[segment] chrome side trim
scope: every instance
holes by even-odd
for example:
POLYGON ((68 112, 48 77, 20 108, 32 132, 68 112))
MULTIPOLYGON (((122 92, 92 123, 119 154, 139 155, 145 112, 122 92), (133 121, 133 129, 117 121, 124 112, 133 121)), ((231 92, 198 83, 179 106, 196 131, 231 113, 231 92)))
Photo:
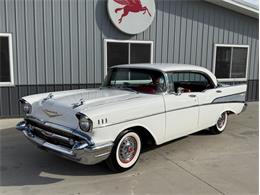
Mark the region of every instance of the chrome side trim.
POLYGON ((123 123, 128 122, 145 118, 158 115, 176 111, 186 109, 197 107, 212 105, 217 104, 235 103, 245 103, 245 100, 236 98, 238 97, 236 96, 241 94, 245 95, 241 98, 245 98, 245 96, 246 92, 242 92, 240 93, 234 94, 217 98, 212 101, 211 103, 201 104, 190 106, 173 109, 164 111, 165 112, 160 112, 149 115, 144 116, 130 119, 128 120, 121 121, 116 123, 109 124, 105 124, 101 126, 96 127, 92 128, 94 129, 92 130, 106 127, 116 125, 123 123), (233 98, 231 97, 234 96, 233 98), (222 98, 224 99, 219 99, 222 98), (221 100, 223 101, 220 101, 221 100))
POLYGON ((106 124, 93 128, 93 130, 96 129, 106 127, 115 125, 123 123, 128 122, 135 120, 141 119, 149 117, 154 116, 161 114, 163 114, 166 112, 159 112, 157 113, 153 113, 155 114, 148 115, 141 117, 139 117, 127 120, 122 121, 115 123, 110 124, 106 124))
POLYGON ((221 103, 236 102, 245 102, 246 92, 240 92, 242 93, 238 93, 230 95, 220 97, 213 100, 212 103, 221 103))
POLYGON ((165 113, 176 111, 180 110, 187 109, 195 107, 198 107, 202 105, 193 105, 191 106, 183 107, 169 110, 168 109, 165 113))

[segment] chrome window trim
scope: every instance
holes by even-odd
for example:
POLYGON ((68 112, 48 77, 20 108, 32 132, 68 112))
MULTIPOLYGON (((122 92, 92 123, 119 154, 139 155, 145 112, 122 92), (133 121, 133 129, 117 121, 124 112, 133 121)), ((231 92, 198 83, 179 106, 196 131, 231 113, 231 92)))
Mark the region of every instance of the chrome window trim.
POLYGON ((232 101, 233 100, 224 101, 218 101, 218 99, 223 98, 225 99, 226 98, 230 96, 239 95, 243 95, 247 92, 245 90, 244 92, 238 93, 233 94, 220 97, 216 98, 211 102, 210 103, 200 104, 184 107, 176 108, 168 110, 164 110, 166 111, 156 113, 149 115, 139 117, 126 120, 114 123, 106 124, 102 126, 100 126, 93 128, 93 130, 101 128, 103 128, 116 125, 141 119, 145 118, 162 114, 165 114, 169 112, 172 112, 185 109, 194 108, 192 107, 208 106, 218 104, 236 103, 241 103, 245 104, 245 101, 239 101, 236 99, 232 101))

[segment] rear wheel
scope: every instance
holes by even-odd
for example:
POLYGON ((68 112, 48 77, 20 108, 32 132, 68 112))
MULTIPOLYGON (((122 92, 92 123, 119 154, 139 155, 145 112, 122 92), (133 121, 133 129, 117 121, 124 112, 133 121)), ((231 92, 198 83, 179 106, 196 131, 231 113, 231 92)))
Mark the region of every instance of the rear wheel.
POLYGON ((133 167, 137 161, 140 155, 141 147, 141 141, 140 136, 136 133, 132 131, 127 131, 117 138, 116 140, 110 156, 106 161, 106 163, 110 169, 116 172, 122 172, 127 170, 133 167))
POLYGON ((225 129, 227 124, 228 119, 228 115, 227 112, 223 112, 225 113, 222 113, 220 117, 219 117, 217 122, 215 126, 211 127, 210 126, 210 131, 214 134, 218 134, 222 133, 225 129))

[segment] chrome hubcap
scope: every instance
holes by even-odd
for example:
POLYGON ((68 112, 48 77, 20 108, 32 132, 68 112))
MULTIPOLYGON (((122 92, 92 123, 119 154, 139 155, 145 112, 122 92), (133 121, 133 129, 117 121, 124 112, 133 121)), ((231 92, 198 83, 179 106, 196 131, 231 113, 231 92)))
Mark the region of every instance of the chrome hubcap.
POLYGON ((126 163, 130 162, 134 157, 136 153, 137 146, 137 142, 134 137, 128 136, 130 137, 126 137, 122 142, 119 147, 119 158, 121 162, 126 163))
POLYGON ((217 122, 217 126, 220 130, 224 125, 226 120, 226 114, 224 113, 223 112, 217 122))

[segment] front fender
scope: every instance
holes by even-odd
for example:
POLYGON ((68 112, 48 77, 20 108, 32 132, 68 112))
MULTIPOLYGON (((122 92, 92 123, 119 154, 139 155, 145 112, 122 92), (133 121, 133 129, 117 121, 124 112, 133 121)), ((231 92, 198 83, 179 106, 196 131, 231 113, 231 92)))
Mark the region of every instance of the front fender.
POLYGON ((144 118, 133 121, 130 121, 122 123, 111 125, 104 126, 96 128, 94 128, 92 134, 92 138, 95 143, 101 143, 105 142, 112 141, 114 142, 117 137, 122 131, 135 127, 141 127, 146 130, 150 133, 154 140, 156 145, 162 144, 164 140, 165 130, 165 113, 164 113, 156 115, 145 118, 144 118))

